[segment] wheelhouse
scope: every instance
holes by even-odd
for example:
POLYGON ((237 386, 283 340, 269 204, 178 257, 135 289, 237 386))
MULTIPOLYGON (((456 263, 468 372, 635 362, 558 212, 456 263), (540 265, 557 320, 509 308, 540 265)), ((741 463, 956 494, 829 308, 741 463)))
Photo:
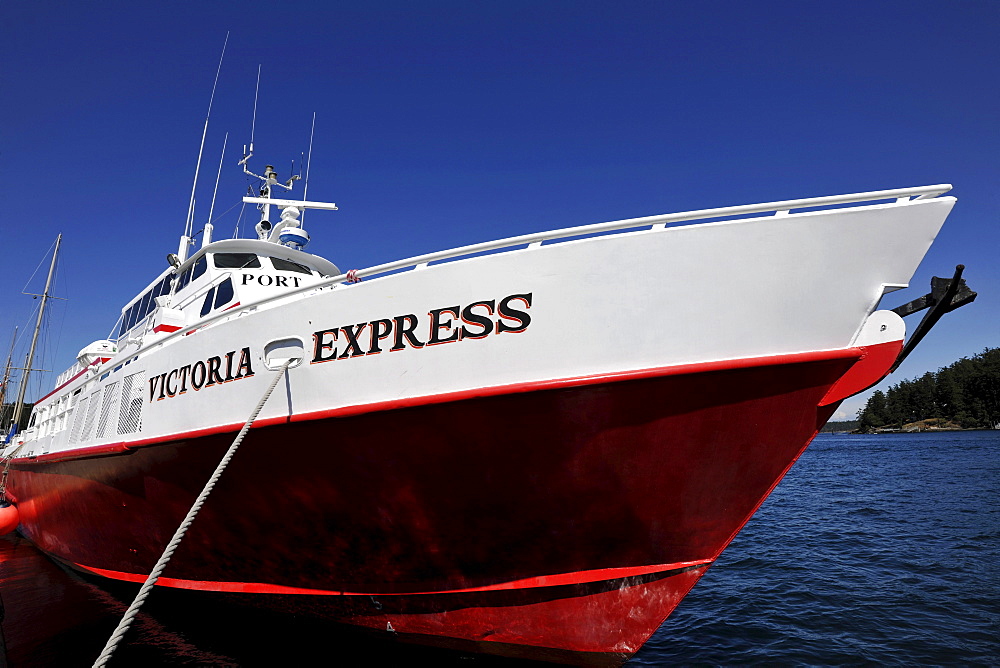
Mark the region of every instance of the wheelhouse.
MULTIPOLYGON (((211 244, 198 251, 186 262, 166 270, 123 309, 115 337, 119 341, 140 336, 151 329, 159 334, 160 328, 152 327, 157 308, 174 311, 186 325, 195 324, 198 320, 218 311, 304 287, 339 273, 339 269, 332 263, 320 257, 267 242, 255 240, 227 240, 211 244)), ((180 327, 174 326, 165 331, 171 331, 180 327)))

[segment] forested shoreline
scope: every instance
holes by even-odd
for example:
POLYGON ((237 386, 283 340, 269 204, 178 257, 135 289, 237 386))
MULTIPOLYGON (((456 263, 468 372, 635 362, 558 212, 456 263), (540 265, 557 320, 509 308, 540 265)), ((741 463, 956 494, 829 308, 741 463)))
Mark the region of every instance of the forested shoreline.
POLYGON ((948 366, 914 379, 901 381, 884 392, 875 391, 864 407, 858 411, 857 431, 863 433, 891 430, 940 429, 991 429, 1000 424, 1000 348, 988 348, 970 358, 963 358, 948 366))

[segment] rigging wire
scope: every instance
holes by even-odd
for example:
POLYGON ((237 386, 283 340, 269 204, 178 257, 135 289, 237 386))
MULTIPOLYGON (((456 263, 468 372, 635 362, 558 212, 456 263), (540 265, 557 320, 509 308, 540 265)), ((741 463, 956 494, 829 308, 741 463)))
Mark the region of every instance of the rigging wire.
MULTIPOLYGON (((25 391, 25 397, 36 396, 41 393, 43 379, 41 374, 51 371, 43 369, 54 359, 53 350, 58 350, 65 322, 66 314, 63 310, 54 344, 49 336, 52 314, 51 309, 42 314, 41 331, 47 333, 40 337, 40 343, 37 351, 37 359, 32 361, 31 368, 36 373, 27 375, 29 385, 25 391)), ((33 329, 32 322, 36 320, 42 301, 36 299, 40 296, 26 291, 39 267, 35 271, 24 287, 23 293, 34 297, 35 304, 28 314, 21 331, 21 335, 15 339, 13 360, 21 357, 21 351, 17 345, 27 331, 33 329)), ((51 292, 55 292, 56 285, 61 285, 60 278, 63 274, 61 258, 57 257, 50 292, 50 299, 65 300, 69 297, 52 297, 51 292)), ((27 363, 27 352, 25 352, 21 368, 14 369, 8 382, 12 385, 16 380, 19 385, 25 381, 27 363)), ((39 268, 49 255, 47 251, 40 261, 39 268)), ((55 241, 48 250, 54 249, 55 241)), ((24 403, 33 403, 26 399, 24 403)))
MULTIPOLYGON (((19 363, 23 366, 12 368, 11 376, 8 381, 9 385, 14 386, 15 382, 18 387, 24 378, 24 361, 26 361, 27 354, 26 350, 22 358, 22 349, 15 346, 12 356, 12 360, 23 360, 19 363)), ((37 311, 40 307, 40 302, 37 302, 31 310, 28 315, 21 330, 22 334, 30 330, 32 321, 36 319, 36 315, 37 311)), ((12 410, 10 420, 14 416, 12 410)))
POLYGON ((258 67, 257 81, 256 85, 254 107, 252 118, 252 122, 250 143, 251 153, 252 151, 255 128, 256 113, 257 109, 259 91, 259 87, 261 71, 261 63, 258 67))
MULTIPOLYGON (((50 367, 50 372, 55 370, 54 364, 57 351, 61 349, 63 330, 66 325, 66 313, 69 309, 59 308, 59 324, 57 328, 53 326, 55 303, 49 308, 42 319, 42 328, 47 327, 51 331, 55 330, 55 339, 47 336, 42 339, 42 352, 37 375, 31 376, 34 380, 36 393, 41 393, 43 374, 48 373, 45 369, 46 366, 50 367)), ((53 293, 56 286, 66 285, 66 295, 63 299, 69 299, 69 281, 64 280, 62 261, 56 260, 56 274, 52 283, 53 293)))
POLYGON ((53 241, 48 250, 41 258, 38 265, 26 283, 22 291, 23 294, 31 294, 26 292, 27 288, 37 273, 39 269, 48 257, 53 248, 55 244, 55 241, 53 241))
POLYGON ((241 205, 241 202, 237 202, 228 209, 216 217, 211 221, 213 224, 218 221, 231 211, 237 206, 241 205))
MULTIPOLYGON (((303 195, 303 201, 308 201, 307 197, 308 191, 310 167, 311 167, 311 155, 312 153, 316 116, 315 110, 313 113, 308 155, 303 195)), ((303 209, 300 220, 300 226, 304 231, 304 218, 306 213, 306 209, 303 209)))
MULTIPOLYGON (((41 336, 42 348, 39 356, 40 358, 34 373, 31 377, 32 385, 28 390, 34 392, 35 397, 43 393, 43 386, 44 374, 54 371, 54 366, 56 351, 61 350, 61 341, 66 321, 67 309, 59 309, 60 316, 57 328, 53 328, 53 310, 55 303, 43 314, 42 332, 50 332, 55 331, 55 339, 47 334, 41 336), (46 370, 47 365, 50 369, 46 370)), ((53 281, 51 289, 54 293, 56 286, 67 285, 65 292, 68 296, 57 299, 69 300, 69 281, 65 280, 61 258, 57 258, 53 281)))
POLYGON ((246 203, 242 203, 242 207, 237 219, 236 228, 234 231, 234 238, 238 238, 241 231, 241 225, 244 212, 246 207, 246 203))

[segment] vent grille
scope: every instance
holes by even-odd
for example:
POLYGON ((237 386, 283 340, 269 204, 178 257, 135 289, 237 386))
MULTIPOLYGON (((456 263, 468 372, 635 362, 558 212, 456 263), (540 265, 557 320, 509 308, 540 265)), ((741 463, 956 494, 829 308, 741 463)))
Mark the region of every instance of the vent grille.
POLYGON ((125 377, 123 385, 119 423, 119 434, 129 434, 138 432, 141 427, 141 416, 145 375, 143 370, 125 377))
POLYGON ((82 427, 85 420, 88 397, 80 399, 74 411, 74 418, 69 439, 69 443, 73 444, 79 441, 82 427))
POLYGON ((94 420, 97 413, 97 410, 100 405, 100 396, 101 390, 99 387, 90 395, 88 409, 81 436, 81 440, 86 441, 92 439, 94 420))
POLYGON ((102 404, 101 412, 99 420, 97 437, 102 438, 109 434, 114 432, 113 428, 109 428, 110 421, 109 419, 112 415, 116 415, 118 411, 118 388, 120 382, 116 381, 109 384, 105 387, 102 404))

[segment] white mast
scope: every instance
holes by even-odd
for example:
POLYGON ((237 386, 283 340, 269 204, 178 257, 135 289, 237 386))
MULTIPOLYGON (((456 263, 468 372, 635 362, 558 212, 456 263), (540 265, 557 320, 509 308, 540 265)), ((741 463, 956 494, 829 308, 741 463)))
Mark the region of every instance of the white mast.
POLYGON ((12 429, 18 425, 23 407, 23 401, 27 386, 37 342, 47 302, 50 297, 49 293, 50 289, 62 236, 60 233, 57 238, 49 271, 42 298, 34 331, 19 388, 13 416, 12 429))

